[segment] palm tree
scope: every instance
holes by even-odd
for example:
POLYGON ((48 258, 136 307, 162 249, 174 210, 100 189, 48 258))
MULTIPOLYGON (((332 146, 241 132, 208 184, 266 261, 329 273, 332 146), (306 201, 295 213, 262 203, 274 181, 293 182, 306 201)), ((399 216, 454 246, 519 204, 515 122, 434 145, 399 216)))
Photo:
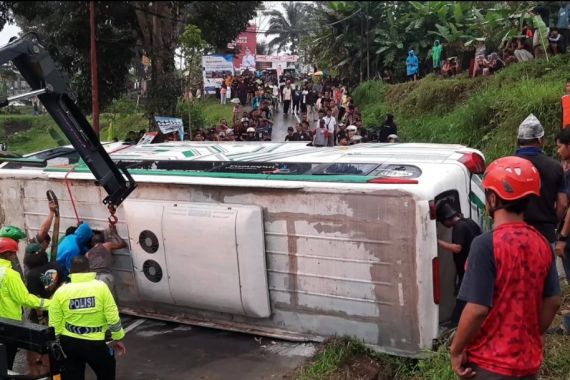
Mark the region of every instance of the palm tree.
POLYGON ((276 48, 276 52, 284 51, 289 47, 291 54, 296 54, 302 37, 307 27, 306 23, 309 7, 303 3, 291 1, 287 3, 283 3, 284 12, 276 10, 272 10, 265 13, 266 16, 270 16, 269 25, 267 34, 276 36, 268 43, 271 49, 276 48))
POLYGON ((256 44, 256 54, 261 55, 270 55, 272 51, 271 47, 269 46, 267 42, 258 40, 256 44))

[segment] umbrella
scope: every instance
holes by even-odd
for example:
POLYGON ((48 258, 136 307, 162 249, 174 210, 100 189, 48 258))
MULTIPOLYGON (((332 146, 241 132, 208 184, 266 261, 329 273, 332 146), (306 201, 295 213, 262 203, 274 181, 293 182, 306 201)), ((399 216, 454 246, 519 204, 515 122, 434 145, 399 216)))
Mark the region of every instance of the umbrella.
POLYGON ((322 71, 318 71, 312 74, 315 76, 322 76, 323 74, 323 72, 322 71))
POLYGON ((240 99, 238 98, 234 98, 230 100, 231 103, 238 104, 240 103, 240 99))

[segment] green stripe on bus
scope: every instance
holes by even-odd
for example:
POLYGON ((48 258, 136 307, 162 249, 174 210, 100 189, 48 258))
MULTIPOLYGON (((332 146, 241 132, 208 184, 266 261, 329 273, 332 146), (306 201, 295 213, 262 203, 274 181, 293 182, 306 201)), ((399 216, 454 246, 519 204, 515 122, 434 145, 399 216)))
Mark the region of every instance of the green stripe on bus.
MULTIPOLYGON (((164 176, 187 177, 198 177, 215 178, 238 179, 269 180, 294 181, 321 182, 350 183, 365 183, 369 180, 377 177, 369 176, 341 175, 300 175, 266 174, 234 173, 197 172, 174 170, 156 170, 134 169, 129 169, 129 173, 133 175, 155 175, 164 176)), ((89 168, 80 166, 73 171, 75 173, 90 173, 89 168)), ((46 172, 68 172, 68 169, 54 168, 45 169, 46 172)))
POLYGON ((470 201, 476 205, 479 208, 484 210, 485 209, 485 205, 484 203, 474 192, 470 192, 469 197, 470 201))

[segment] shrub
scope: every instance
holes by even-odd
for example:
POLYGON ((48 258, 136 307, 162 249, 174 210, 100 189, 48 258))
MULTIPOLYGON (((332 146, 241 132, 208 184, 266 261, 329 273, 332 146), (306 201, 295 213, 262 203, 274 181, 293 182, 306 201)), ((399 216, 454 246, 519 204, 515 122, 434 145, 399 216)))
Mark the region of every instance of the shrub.
POLYGON ((371 129, 378 126, 383 120, 386 113, 394 113, 399 129, 398 133, 404 141, 463 144, 479 149, 484 153, 488 161, 514 152, 518 125, 528 114, 533 113, 541 120, 546 132, 546 152, 555 154, 554 138, 560 127, 560 97, 564 92, 565 83, 568 76, 566 68, 570 65, 570 54, 554 56, 549 62, 538 60, 512 65, 489 77, 468 78, 465 74, 451 79, 443 79, 430 75, 419 81, 388 85, 378 82, 365 82, 354 91, 355 103, 362 109, 364 124, 371 129))

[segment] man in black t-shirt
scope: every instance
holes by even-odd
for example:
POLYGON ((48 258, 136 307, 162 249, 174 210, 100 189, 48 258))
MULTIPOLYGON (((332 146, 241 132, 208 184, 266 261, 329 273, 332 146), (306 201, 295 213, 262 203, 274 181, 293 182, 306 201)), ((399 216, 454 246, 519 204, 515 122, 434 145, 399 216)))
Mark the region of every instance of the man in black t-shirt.
POLYGON ((545 155, 543 151, 544 141, 544 130, 540 121, 531 113, 520 125, 518 131, 518 147, 516 155, 531 161, 538 171, 541 179, 540 197, 532 197, 524 214, 524 221, 539 231, 552 245, 556 240, 555 228, 564 215, 568 203, 565 178, 561 163, 545 155))
MULTIPOLYGON (((24 259, 24 264, 27 271, 25 276, 27 289, 30 293, 42 298, 49 299, 62 282, 64 277, 62 267, 55 262, 48 262, 47 254, 40 244, 36 243, 31 243, 26 247, 24 259)), ((32 310, 29 317, 31 322, 38 323, 42 320, 42 315, 47 317, 47 311, 38 311, 32 310)))
MULTIPOLYGON (((453 253, 453 257, 456 269, 456 282, 455 295, 461 286, 465 272, 465 264, 467 260, 472 241, 482 233, 480 227, 472 220, 464 217, 447 202, 438 203, 437 212, 437 218, 442 224, 448 228, 452 228, 452 238, 450 243, 442 240, 438 240, 438 245, 442 248, 453 253)), ((452 317, 452 322, 455 326, 458 322, 465 304, 466 303, 457 299, 455 308, 452 317)))
POLYGON ((381 128, 379 132, 378 140, 380 143, 384 143, 388 142, 388 136, 392 134, 398 135, 397 126, 394 121, 394 117, 392 114, 388 114, 386 120, 384 124, 381 128))

